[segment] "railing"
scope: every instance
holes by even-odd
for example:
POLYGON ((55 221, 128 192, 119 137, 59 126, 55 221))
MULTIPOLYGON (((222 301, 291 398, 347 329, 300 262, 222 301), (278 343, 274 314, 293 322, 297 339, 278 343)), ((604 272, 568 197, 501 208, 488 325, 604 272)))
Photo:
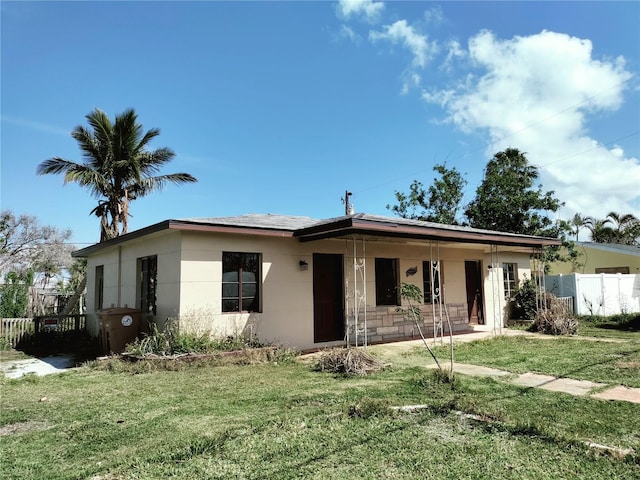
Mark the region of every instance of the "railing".
POLYGON ((28 340, 41 334, 55 332, 64 332, 81 331, 85 329, 86 321, 86 315, 77 315, 60 316, 60 315, 41 316, 32 318, 4 318, 0 320, 0 337, 4 342, 12 347, 16 347, 20 343, 28 340))
POLYGON ((573 297, 557 297, 558 300, 563 303, 568 313, 572 315, 574 314, 574 301, 573 297))

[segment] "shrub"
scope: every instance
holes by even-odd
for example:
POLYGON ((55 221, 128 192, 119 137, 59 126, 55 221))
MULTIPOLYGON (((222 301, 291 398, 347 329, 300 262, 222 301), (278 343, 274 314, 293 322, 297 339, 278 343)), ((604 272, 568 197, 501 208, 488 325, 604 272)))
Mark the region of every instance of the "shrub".
POLYGON ((521 282, 513 298, 513 317, 517 319, 535 320, 538 309, 538 302, 537 298, 538 292, 538 288, 535 282, 530 278, 526 279, 522 282, 521 282))
POLYGON ((154 323, 150 323, 150 333, 128 345, 126 351, 129 354, 137 356, 154 355, 167 356, 181 354, 202 354, 226 351, 241 350, 247 348, 261 347, 261 345, 240 335, 217 338, 213 338, 207 333, 180 332, 177 321, 168 320, 164 331, 160 331, 154 323))

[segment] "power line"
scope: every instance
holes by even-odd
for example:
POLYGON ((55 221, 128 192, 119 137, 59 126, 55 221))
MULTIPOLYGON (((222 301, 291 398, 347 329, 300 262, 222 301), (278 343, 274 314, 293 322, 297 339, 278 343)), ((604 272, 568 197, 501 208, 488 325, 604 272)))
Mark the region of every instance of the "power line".
POLYGON ((608 146, 617 142, 631 137, 640 134, 640 129, 632 133, 616 139, 602 144, 599 144, 589 149, 573 154, 560 158, 560 159, 549 162, 540 166, 544 167, 575 157, 592 151, 602 147, 608 146))
MULTIPOLYGON (((605 93, 630 81, 634 77, 630 77, 611 86, 579 102, 573 104, 555 112, 548 116, 500 138, 484 144, 475 148, 466 151, 452 159, 455 161, 480 150, 483 150, 489 146, 499 143, 517 134, 541 124, 557 116, 572 110, 579 106, 584 104, 605 93)), ((394 178, 373 186, 356 191, 353 193, 360 193, 380 188, 381 187, 412 176, 414 177, 418 174, 428 170, 424 168, 416 171, 412 174, 394 178)), ((628 138, 640 132, 635 132, 624 137, 599 145, 599 146, 606 145, 628 138)), ((564 157, 554 162, 558 162, 587 152, 599 148, 597 146, 589 150, 577 153, 568 157, 564 157)))

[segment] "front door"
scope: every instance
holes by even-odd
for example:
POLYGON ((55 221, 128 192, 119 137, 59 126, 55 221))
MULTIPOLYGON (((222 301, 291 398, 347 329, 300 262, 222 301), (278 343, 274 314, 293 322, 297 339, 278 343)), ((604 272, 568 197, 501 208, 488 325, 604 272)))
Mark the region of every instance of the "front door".
POLYGON ((338 254, 313 254, 313 287, 314 309, 314 343, 342 340, 344 335, 343 288, 343 256, 338 254))
POLYGON ((482 294, 482 278, 481 261, 465 261, 465 267, 466 287, 469 323, 472 324, 484 324, 482 294))

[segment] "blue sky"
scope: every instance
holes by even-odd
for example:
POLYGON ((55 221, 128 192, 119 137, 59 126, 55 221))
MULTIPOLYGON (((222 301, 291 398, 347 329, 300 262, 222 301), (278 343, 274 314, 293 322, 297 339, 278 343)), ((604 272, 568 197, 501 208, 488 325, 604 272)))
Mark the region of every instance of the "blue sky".
POLYGON ((186 171, 199 178, 199 183, 173 188, 131 203, 130 231, 170 218, 227 216, 248 213, 278 213, 326 218, 344 214, 341 198, 349 189, 357 211, 389 215, 386 205, 394 202, 394 190, 407 191, 413 178, 430 185, 435 163, 458 167, 469 182, 465 200, 471 200, 490 156, 508 146, 522 149, 540 170, 542 185, 567 204, 561 215, 604 216, 610 210, 640 214, 640 65, 640 2, 1 2, 1 208, 37 216, 42 223, 72 229, 78 246, 98 241, 98 219, 89 215, 97 201, 76 185, 63 185, 61 176, 35 176, 37 164, 54 155, 81 162, 81 155, 69 132, 96 106, 111 116, 133 107, 145 129, 160 128, 161 134, 151 146, 172 148, 178 155, 163 173, 186 171))

